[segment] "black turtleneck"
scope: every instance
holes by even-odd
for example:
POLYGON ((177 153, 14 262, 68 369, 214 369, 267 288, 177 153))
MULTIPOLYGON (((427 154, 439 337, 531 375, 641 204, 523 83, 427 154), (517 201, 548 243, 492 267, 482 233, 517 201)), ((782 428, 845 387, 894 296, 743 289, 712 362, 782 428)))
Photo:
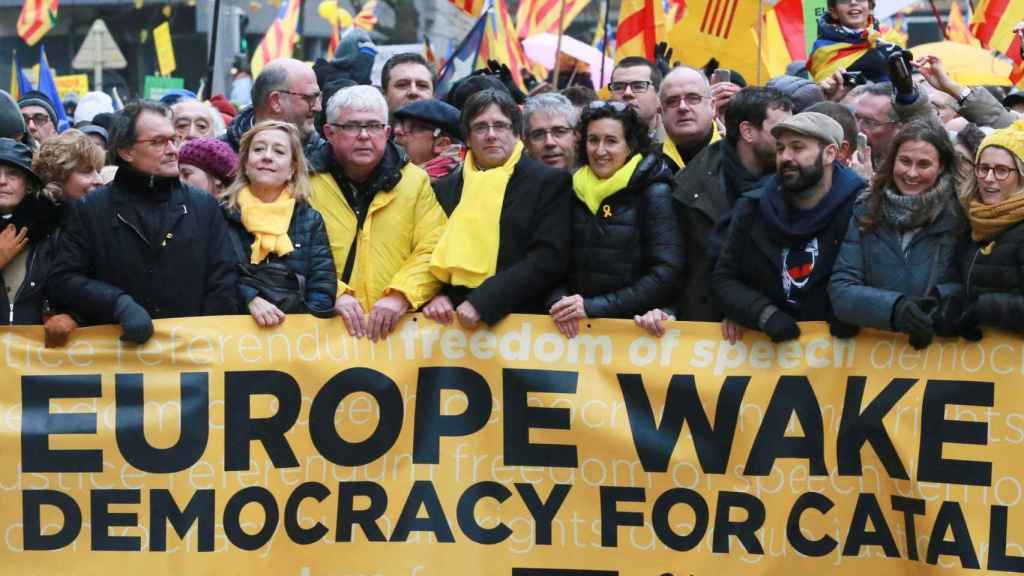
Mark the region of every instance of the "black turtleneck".
POLYGON ((676 144, 676 148, 680 155, 684 163, 689 164, 693 158, 697 156, 711 141, 714 131, 712 127, 708 132, 705 138, 695 142, 681 146, 681 145, 676 144))
POLYGON ((167 220, 170 213, 168 202, 174 189, 179 183, 178 178, 157 176, 140 172, 127 165, 123 165, 118 168, 113 183, 119 214, 132 225, 137 227, 139 231, 149 241, 151 248, 158 245, 167 225, 167 220))

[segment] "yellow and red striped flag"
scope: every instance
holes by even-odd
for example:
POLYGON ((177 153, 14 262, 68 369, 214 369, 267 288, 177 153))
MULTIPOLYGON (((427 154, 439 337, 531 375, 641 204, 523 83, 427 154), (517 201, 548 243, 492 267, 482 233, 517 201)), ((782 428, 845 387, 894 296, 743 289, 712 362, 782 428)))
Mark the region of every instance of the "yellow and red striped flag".
POLYGON ((656 6, 662 0, 622 0, 616 36, 616 52, 615 56, 616 62, 628 56, 639 56, 654 61, 654 52, 657 42, 657 29, 656 6))
POLYGON ((467 14, 475 18, 480 16, 487 4, 487 0, 449 0, 452 4, 467 14))
POLYGON ((721 67, 736 70, 754 84, 764 68, 759 68, 757 19, 761 17, 758 3, 747 0, 688 0, 686 13, 682 21, 671 29, 669 45, 676 55, 680 55, 693 65, 701 66, 712 57, 718 60, 721 67))
MULTIPOLYGON (((560 14, 562 0, 521 0, 517 13, 516 24, 521 39, 543 33, 558 34, 558 22, 560 14)), ((565 0, 565 10, 562 29, 563 32, 578 14, 586 7, 590 0, 565 0)))
POLYGON ((946 30, 948 40, 955 42, 972 45, 977 45, 978 43, 971 33, 966 24, 957 0, 953 0, 951 3, 946 30))
POLYGON ((476 62, 485 62, 492 59, 507 65, 517 86, 522 90, 526 89, 522 76, 521 69, 529 65, 523 53, 518 34, 510 16, 506 0, 495 0, 493 10, 488 16, 484 35, 476 62))
POLYGON ((58 5, 58 0, 25 0, 18 19, 16 28, 18 36, 22 38, 25 43, 31 46, 38 42, 48 31, 54 27, 57 19, 58 5))
POLYGON ((301 0, 283 0, 276 17, 257 48, 251 62, 251 70, 253 77, 257 76, 265 65, 275 59, 291 57, 297 37, 296 31, 301 4, 301 0))
POLYGON ((974 37, 978 39, 983 47, 1000 51, 1014 61, 1014 66, 1010 75, 1010 79, 1013 84, 1021 83, 1024 79, 1024 60, 1021 53, 1021 40, 1019 36, 1013 33, 1013 26, 1024 19, 1024 3, 1019 0, 981 0, 972 16, 970 27, 974 37))
POLYGON ((356 15, 353 20, 353 25, 369 32, 373 30, 378 20, 376 14, 378 4, 378 0, 370 0, 364 4, 356 15))

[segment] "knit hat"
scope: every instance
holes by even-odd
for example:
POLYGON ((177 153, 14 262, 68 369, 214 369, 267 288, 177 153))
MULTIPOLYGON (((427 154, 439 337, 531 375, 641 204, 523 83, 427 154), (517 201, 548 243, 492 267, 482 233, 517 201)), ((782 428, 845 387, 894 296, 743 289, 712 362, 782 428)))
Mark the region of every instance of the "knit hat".
POLYGON ((770 79, 767 83, 768 87, 777 89, 790 98, 794 105, 793 114, 800 113, 812 105, 825 100, 822 90, 816 83, 810 80, 796 76, 784 75, 770 79))
POLYGON ((986 147, 993 146, 998 146, 1004 148, 1012 153, 1019 161, 1024 161, 1024 120, 1018 120, 1009 127, 993 132, 982 141, 978 149, 976 160, 979 160, 982 152, 986 147))
POLYGON ((57 127, 58 123, 55 109, 53 103, 48 96, 41 92, 36 90, 25 92, 18 101, 19 109, 29 106, 35 106, 43 108, 49 117, 53 126, 57 127))
POLYGON ((27 130, 26 125, 17 104, 7 91, 0 90, 0 137, 7 138, 20 138, 27 130))
POLYGON ((83 121, 92 121, 95 116, 100 113, 114 113, 112 98, 105 93, 97 91, 93 91, 87 93, 81 97, 75 112, 74 121, 76 123, 83 121))
POLYGON ((178 164, 186 164, 198 167, 223 183, 229 183, 233 178, 239 162, 238 157, 228 144, 217 139, 211 138, 200 138, 187 142, 180 150, 178 154, 178 164))

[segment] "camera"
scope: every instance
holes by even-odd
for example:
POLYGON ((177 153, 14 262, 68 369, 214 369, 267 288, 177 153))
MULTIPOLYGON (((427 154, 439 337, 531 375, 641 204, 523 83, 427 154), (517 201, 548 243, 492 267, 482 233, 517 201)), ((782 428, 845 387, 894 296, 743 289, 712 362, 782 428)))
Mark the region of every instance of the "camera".
POLYGON ((867 80, 862 71, 849 71, 842 73, 843 82, 844 86, 850 87, 854 87, 866 84, 867 80))

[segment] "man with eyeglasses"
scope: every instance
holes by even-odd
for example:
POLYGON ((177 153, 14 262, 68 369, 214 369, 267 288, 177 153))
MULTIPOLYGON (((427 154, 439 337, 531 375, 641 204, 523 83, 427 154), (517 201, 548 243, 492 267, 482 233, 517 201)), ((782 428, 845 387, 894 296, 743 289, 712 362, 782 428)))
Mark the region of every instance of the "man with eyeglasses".
MULTIPOLYGON (((215 130, 216 122, 214 118, 215 111, 212 107, 195 99, 185 98, 171 105, 174 129, 182 142, 193 140, 199 138, 216 137, 215 130)), ((223 121, 219 124, 223 130, 223 121)))
POLYGON ((388 108, 385 98, 376 87, 359 85, 341 89, 328 101, 324 133, 328 144, 310 158, 312 194, 310 203, 321 213, 327 229, 339 281, 335 310, 344 322, 350 335, 359 338, 367 337, 374 341, 387 337, 405 313, 416 310, 438 292, 441 284, 427 270, 430 256, 443 230, 445 219, 425 171, 417 166, 389 139, 388 108))
POLYGON ((237 153, 242 135, 258 122, 266 120, 278 120, 293 124, 299 131, 307 159, 311 153, 324 146, 324 139, 315 131, 314 122, 317 113, 321 111, 321 93, 315 73, 309 65, 291 58, 283 58, 272 61, 265 66, 254 81, 252 92, 253 107, 241 112, 231 123, 223 138, 237 153))
POLYGON ((575 129, 579 114, 575 106, 563 95, 554 93, 538 95, 528 98, 523 109, 524 127, 524 141, 526 150, 530 157, 558 169, 575 172, 578 136, 575 129))
POLYGON ((661 141, 661 106, 658 94, 662 79, 662 73, 653 63, 642 57, 631 56, 622 59, 613 70, 609 87, 612 100, 623 102, 635 108, 640 118, 650 126, 652 140, 661 141))
POLYGON ((432 182, 449 174, 461 165, 465 152, 460 136, 459 125, 459 110, 444 102, 433 99, 424 99, 411 102, 394 113, 394 127, 393 132, 395 143, 402 147, 412 162, 426 170, 432 182))
POLYGON ((58 134, 57 117, 54 105, 44 93, 37 91, 28 91, 17 101, 29 133, 38 145, 58 134))
POLYGON ((860 131, 865 135, 870 146, 872 165, 877 167, 886 155, 900 127, 900 118, 893 104, 893 91, 892 84, 887 82, 864 85, 858 89, 859 96, 854 112, 860 131))
POLYGON ((659 92, 662 114, 662 125, 667 137, 662 144, 662 151, 674 172, 680 170, 709 144, 721 139, 714 121, 715 107, 709 82, 702 72, 692 68, 681 66, 672 70, 662 81, 659 92))
POLYGON ((59 309, 65 309, 86 324, 121 324, 122 340, 139 343, 147 342, 153 331, 152 319, 239 313, 236 264, 228 239, 227 225, 216 199, 209 194, 181 183, 178 178, 177 141, 169 109, 161 103, 143 100, 129 104, 115 115, 109 139, 109 159, 119 167, 112 183, 73 203, 59 242, 49 296, 59 309))

